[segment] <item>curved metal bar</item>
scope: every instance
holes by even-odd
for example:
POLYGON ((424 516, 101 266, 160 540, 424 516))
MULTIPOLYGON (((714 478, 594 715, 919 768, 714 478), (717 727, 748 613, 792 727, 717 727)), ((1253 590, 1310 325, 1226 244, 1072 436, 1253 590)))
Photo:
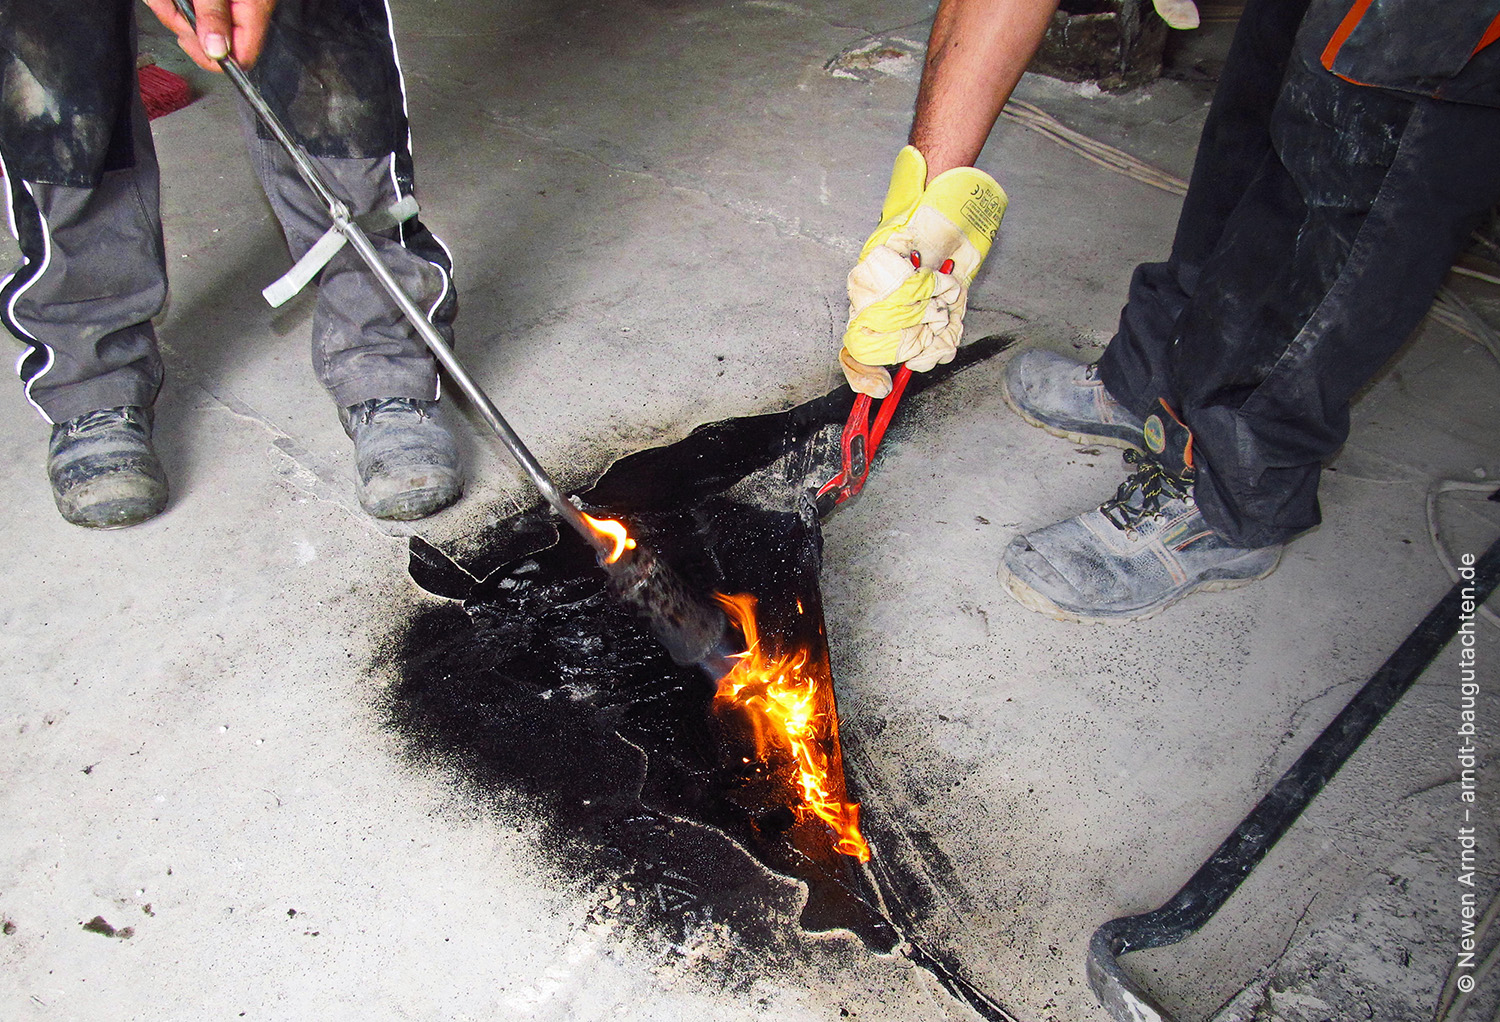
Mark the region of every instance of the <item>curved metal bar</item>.
POLYGON ((1171 900, 1151 912, 1110 920, 1099 927, 1091 937, 1086 970, 1095 996, 1117 1022, 1171 1022, 1171 1016, 1125 973, 1117 960, 1123 954, 1177 943, 1201 928, 1222 906, 1315 797, 1457 633, 1465 618, 1475 620, 1475 612, 1500 586, 1500 543, 1499 539, 1474 563, 1474 577, 1453 587, 1171 900))

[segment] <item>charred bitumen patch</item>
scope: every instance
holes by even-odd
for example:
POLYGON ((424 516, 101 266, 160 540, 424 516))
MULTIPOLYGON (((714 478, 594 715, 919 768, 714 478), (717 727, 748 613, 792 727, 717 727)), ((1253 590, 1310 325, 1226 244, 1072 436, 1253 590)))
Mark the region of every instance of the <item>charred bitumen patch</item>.
MULTIPOLYGON (((713 684, 695 668, 678 668, 639 621, 614 603, 588 547, 570 533, 542 549, 523 554, 478 581, 419 545, 417 575, 448 592, 470 585, 461 607, 439 608, 414 622, 401 652, 405 675, 393 693, 392 714, 399 727, 427 750, 445 749, 486 783, 523 796, 548 822, 544 838, 555 858, 581 879, 626 888, 640 915, 684 942, 695 927, 724 923, 743 939, 770 945, 789 921, 814 931, 846 927, 879 951, 891 950, 896 937, 873 906, 878 898, 850 859, 833 851, 827 830, 816 820, 799 822, 787 808, 790 763, 760 764, 744 723, 712 712, 713 684), (807 883, 808 904, 798 908, 799 894, 766 871, 807 883)), ((702 590, 756 591, 767 626, 788 632, 800 621, 817 621, 807 639, 817 642, 822 622, 816 587, 819 537, 814 520, 711 498, 680 514, 631 515, 631 529, 702 590)), ((548 530, 522 527, 520 533, 545 536, 548 530)))
MULTIPOLYGON (((453 768, 489 796, 499 816, 520 813, 537 825, 547 858, 567 881, 597 895, 594 915, 624 920, 683 948, 708 939, 750 953, 760 970, 780 956, 805 954, 804 933, 846 930, 878 954, 899 948, 987 1016, 1006 1019, 1005 1011, 964 984, 951 957, 917 945, 912 936, 933 882, 928 870, 911 868, 887 822, 867 813, 864 824, 878 860, 869 867, 836 852, 825 824, 789 811, 791 763, 758 761, 747 721, 712 711, 713 683, 694 667, 677 667, 644 625, 608 597, 605 577, 587 546, 538 507, 498 523, 461 563, 414 537, 410 574, 424 589, 455 602, 418 613, 397 640, 400 681, 389 690, 388 719, 416 757, 453 768)), ((755 594, 764 633, 793 637, 827 660, 820 592, 821 531, 806 489, 836 468, 837 436, 853 397, 843 388, 789 411, 705 425, 677 444, 634 454, 617 462, 582 498, 592 512, 618 515, 695 589, 755 594)), ((953 367, 914 378, 909 395, 1009 346, 1011 338, 995 336, 967 346, 953 367)), ((850 798, 861 798, 851 777, 850 798)))

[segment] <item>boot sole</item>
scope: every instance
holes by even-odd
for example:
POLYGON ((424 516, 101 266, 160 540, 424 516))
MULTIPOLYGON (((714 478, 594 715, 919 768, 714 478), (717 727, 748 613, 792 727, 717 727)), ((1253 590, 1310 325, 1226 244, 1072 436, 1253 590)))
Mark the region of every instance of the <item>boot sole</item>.
POLYGON ((1182 590, 1163 602, 1135 611, 1123 611, 1108 615, 1091 616, 1065 609, 1021 580, 1002 562, 1000 568, 1000 581, 1007 592, 1025 608, 1058 621, 1092 625, 1113 625, 1133 623, 1153 618, 1188 596, 1200 592, 1214 592, 1232 590, 1266 578, 1278 568, 1283 553, 1279 551, 1276 559, 1263 573, 1242 578, 1207 580, 1182 590))
POLYGON ((54 491, 54 501, 63 519, 76 526, 103 531, 125 528, 142 523, 162 513, 168 502, 168 487, 156 480, 132 475, 109 474, 71 489, 64 496, 54 491))
POLYGON ((373 517, 384 520, 409 521, 425 518, 454 504, 461 498, 462 493, 445 490, 420 490, 372 505, 364 504, 364 510, 373 517))
POLYGON ((385 520, 408 521, 424 518, 456 503, 463 496, 463 482, 461 477, 453 477, 447 472, 432 471, 410 479, 406 485, 391 485, 389 480, 383 480, 379 487, 359 487, 360 503, 365 512, 373 517, 385 520), (439 477, 428 485, 419 485, 434 476, 439 477), (384 488, 386 493, 377 493, 384 488), (449 478, 443 479, 445 473, 449 478))
POLYGON ((131 527, 149 521, 162 513, 165 507, 131 501, 92 506, 85 511, 61 512, 62 516, 69 524, 97 531, 109 531, 131 527))

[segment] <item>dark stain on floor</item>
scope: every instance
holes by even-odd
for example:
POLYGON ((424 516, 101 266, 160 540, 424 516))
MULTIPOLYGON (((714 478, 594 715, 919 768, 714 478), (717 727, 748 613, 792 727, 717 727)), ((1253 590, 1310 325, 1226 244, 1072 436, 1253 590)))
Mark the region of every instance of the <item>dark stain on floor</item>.
MULTIPOLYGON (((421 587, 452 602, 418 612, 395 641, 400 680, 390 689, 386 716, 415 758, 457 771, 505 822, 535 825, 547 860, 566 882, 595 895, 594 915, 645 929, 674 947, 689 946, 709 932, 723 934, 761 968, 781 956, 807 954, 803 933, 846 931, 875 953, 901 951, 990 1018, 1009 1018, 1005 1010, 964 983, 956 959, 914 940, 934 879, 885 836, 893 822, 867 816, 864 823, 878 860, 869 867, 835 851, 828 827, 789 808, 790 758, 759 762, 746 720, 711 711, 714 683, 696 668, 677 667, 642 624, 610 599, 590 548, 570 532, 560 536, 550 512, 536 507, 498 523, 463 557, 450 557, 416 537, 411 542, 411 575, 421 587)), ((838 433, 853 397, 844 388, 784 412, 710 424, 677 443, 620 459, 581 497, 590 513, 617 515, 697 590, 755 594, 765 633, 797 636, 827 661, 819 585, 822 534, 806 489, 837 469, 838 433)), ((908 397, 1008 347, 1012 338, 993 336, 966 346, 955 365, 915 377, 908 397)))

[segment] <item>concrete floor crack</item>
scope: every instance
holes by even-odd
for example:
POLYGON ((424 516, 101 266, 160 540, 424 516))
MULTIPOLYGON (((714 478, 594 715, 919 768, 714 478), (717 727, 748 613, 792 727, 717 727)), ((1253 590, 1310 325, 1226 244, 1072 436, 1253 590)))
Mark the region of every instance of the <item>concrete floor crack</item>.
POLYGON ((323 464, 305 445, 276 426, 261 412, 232 393, 208 382, 203 375, 163 343, 162 350, 175 357, 173 374, 197 389, 223 410, 252 425, 267 436, 270 446, 286 457, 292 464, 294 471, 292 476, 300 487, 322 501, 335 505, 357 520, 382 533, 372 519, 353 508, 341 495, 344 488, 342 481, 329 466, 323 464))
POLYGON ((857 70, 850 66, 852 58, 862 56, 884 44, 888 46, 892 43, 900 44, 906 55, 919 64, 925 59, 925 38, 930 21, 924 19, 870 32, 853 41, 841 49, 823 65, 823 70, 827 73, 868 81, 868 76, 887 73, 871 62, 861 61, 862 66, 857 70), (917 39, 906 39, 896 34, 916 31, 917 39))
MULTIPOLYGON (((831 29, 837 30, 870 33, 869 29, 865 26, 846 24, 828 20, 825 16, 816 13, 806 8, 784 0, 751 0, 745 6, 771 10, 802 17, 819 23, 831 29)), ((908 28, 918 25, 925 25, 927 22, 915 22, 903 27, 908 28)))
MULTIPOLYGON (((1319 896, 1315 891, 1308 900, 1292 924, 1290 931, 1281 948, 1259 972, 1254 978, 1219 1004, 1217 1008, 1205 1017, 1216 1020, 1247 990, 1261 986, 1261 998, 1255 1011, 1270 1007, 1271 984, 1277 970, 1290 953, 1302 924, 1319 896)), ((1259 1019, 1260 1015, 1253 1011, 1248 1017, 1259 1019)))
MULTIPOLYGON (((1287 744, 1297 738, 1301 730, 1299 723, 1308 707, 1326 698, 1337 690, 1356 683, 1353 681, 1344 681, 1331 684, 1317 693, 1299 701, 1288 716, 1281 739, 1266 757, 1256 772, 1253 787, 1257 790, 1264 790, 1280 776, 1284 768, 1278 768, 1277 763, 1283 749, 1287 744)), ((1305 745, 1316 738, 1316 733, 1306 737, 1305 745)))
POLYGON ((1403 801, 1419 797, 1428 793, 1459 782, 1461 778, 1458 773, 1453 773, 1430 783, 1426 784, 1407 793, 1401 797, 1403 801))

